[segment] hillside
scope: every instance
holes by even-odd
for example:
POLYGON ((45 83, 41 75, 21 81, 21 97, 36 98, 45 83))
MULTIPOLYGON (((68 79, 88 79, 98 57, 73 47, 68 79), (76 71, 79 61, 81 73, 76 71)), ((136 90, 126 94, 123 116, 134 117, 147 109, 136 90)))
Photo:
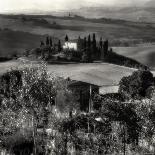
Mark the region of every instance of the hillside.
POLYGON ((155 42, 155 28, 155 24, 145 23, 131 22, 122 20, 108 19, 103 18, 99 19, 90 19, 78 16, 72 17, 60 17, 45 15, 0 15, 0 35, 1 39, 0 46, 0 53, 3 54, 11 53, 14 51, 21 52, 26 49, 35 48, 39 46, 41 40, 45 39, 44 35, 49 35, 55 38, 59 38, 64 40, 65 35, 68 34, 69 38, 72 39, 78 38, 79 36, 83 37, 89 34, 96 33, 97 39, 98 41, 101 36, 104 39, 109 39, 111 47, 116 45, 119 46, 123 44, 130 46, 130 44, 140 43, 145 42, 155 42))
POLYGON ((123 55, 127 57, 132 58, 144 64, 153 68, 155 68, 155 45, 146 46, 140 45, 142 46, 134 47, 114 47, 113 50, 117 53, 123 55))
POLYGON ((0 27, 3 28, 9 28, 13 30, 23 31, 26 32, 42 35, 48 34, 59 38, 63 38, 66 34, 67 33, 72 39, 76 38, 80 35, 85 37, 88 33, 92 33, 95 32, 100 39, 101 35, 104 38, 114 39, 121 40, 135 40, 154 41, 155 39, 154 35, 155 31, 155 25, 150 23, 144 23, 132 22, 121 20, 115 20, 103 18, 99 19, 89 19, 78 16, 72 17, 66 17, 44 16, 38 15, 40 16, 34 15, 35 16, 27 15, 20 15, 16 16, 10 15, 8 16, 0 16, 0 27))
POLYGON ((40 35, 32 34, 27 32, 17 31, 13 31, 9 29, 1 29, 0 32, 0 56, 8 56, 13 55, 19 53, 21 53, 25 51, 39 46, 40 42, 44 37, 40 35))
MULTIPOLYGON (((54 64, 50 65, 47 66, 48 72, 64 78, 68 78, 69 77, 74 80, 79 80, 85 79, 88 81, 95 83, 100 86, 109 85, 118 85, 119 81, 123 76, 127 76, 131 74, 136 69, 133 69, 126 67, 116 65, 105 63, 79 63, 77 64, 68 64, 58 65, 54 64)), ((0 74, 4 73, 12 67, 15 68, 19 66, 21 66, 22 62, 20 58, 19 60, 0 63, 0 74)), ((28 60, 28 64, 30 63, 28 60)))
POLYGON ((71 11, 74 13, 72 14, 83 15, 86 17, 91 18, 106 18, 119 19, 132 21, 141 22, 150 22, 155 23, 155 11, 153 7, 155 6, 154 4, 154 0, 149 2, 142 7, 134 7, 136 6, 128 7, 83 7, 79 9, 71 11))
POLYGON ((153 0, 151 0, 145 4, 148 8, 149 7, 155 8, 155 1, 153 0))

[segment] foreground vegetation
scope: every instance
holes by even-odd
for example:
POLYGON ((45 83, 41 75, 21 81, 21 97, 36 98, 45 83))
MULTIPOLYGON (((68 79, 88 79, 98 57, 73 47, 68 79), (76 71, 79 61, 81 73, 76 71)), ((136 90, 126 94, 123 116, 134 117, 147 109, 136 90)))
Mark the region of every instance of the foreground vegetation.
POLYGON ((1 147, 6 149, 8 152, 16 154, 29 155, 33 152, 34 155, 43 154, 49 154, 66 155, 70 153, 75 154, 137 154, 154 153, 155 149, 154 134, 155 122, 155 104, 152 97, 154 92, 155 80, 151 72, 142 70, 134 72, 131 76, 123 78, 120 82, 119 94, 121 95, 121 99, 116 97, 118 94, 114 95, 107 94, 107 96, 96 94, 92 98, 92 105, 94 110, 87 113, 81 111, 79 107, 78 97, 75 97, 75 92, 69 89, 70 81, 59 78, 52 74, 51 75, 47 74, 46 65, 44 64, 37 66, 25 65, 19 69, 18 68, 2 75, 0 79, 0 94, 1 104, 0 108, 1 112, 0 127, 0 131, 1 147), (55 102, 56 96, 62 99, 60 103, 55 102))

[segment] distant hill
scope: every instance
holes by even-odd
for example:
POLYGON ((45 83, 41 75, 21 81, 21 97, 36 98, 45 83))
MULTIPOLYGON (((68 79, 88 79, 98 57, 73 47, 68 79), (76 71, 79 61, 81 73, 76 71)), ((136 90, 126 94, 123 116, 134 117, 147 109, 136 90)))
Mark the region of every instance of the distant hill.
POLYGON ((9 29, 1 29, 0 32, 0 57, 7 56, 11 56, 15 54, 19 54, 27 50, 31 49, 35 47, 38 47, 40 43, 41 42, 39 41, 44 39, 44 36, 32 34, 27 32, 18 31, 14 31, 9 29))
POLYGON ((80 9, 74 10, 73 13, 75 13, 79 15, 82 15, 89 18, 104 18, 121 19, 125 20, 142 22, 150 22, 155 23, 155 10, 154 10, 151 8, 155 6, 154 2, 155 4, 154 0, 148 3, 143 7, 110 7, 84 7, 80 9))
MULTIPOLYGON (((144 42, 155 42, 155 24, 150 23, 136 22, 115 19, 101 18, 97 19, 95 18, 89 19, 91 18, 85 18, 81 16, 75 16, 71 17, 67 16, 63 16, 59 17, 47 15, 7 15, 0 15, 0 56, 7 55, 28 50, 35 48, 39 46, 41 40, 45 40, 45 36, 49 35, 55 38, 60 38, 62 41, 67 33, 70 39, 76 39, 80 36, 82 38, 89 35, 90 33, 92 38, 92 33, 96 33, 97 41, 101 36, 104 40, 108 38, 111 46, 121 46, 125 45, 126 46, 131 46, 132 44, 144 42), (119 43, 124 43, 122 45, 119 43)), ((126 55, 128 56, 134 59, 134 55, 130 54, 126 55)), ((138 56, 135 59, 139 62, 138 56)), ((123 10, 127 12, 129 10, 123 10)), ((144 63, 146 66, 148 63, 144 63)), ((139 61, 143 63, 144 62, 143 61, 139 61)), ((152 12, 154 11, 152 8, 152 12)))
POLYGON ((142 46, 134 47, 116 47, 112 49, 117 53, 125 56, 136 60, 154 69, 155 69, 155 45, 146 46, 140 45, 142 46))
POLYGON ((154 7, 155 9, 155 1, 153 0, 151 0, 145 4, 147 7, 154 7))
POLYGON ((54 36, 57 38, 65 39, 64 38, 67 33, 70 38, 71 39, 75 39, 79 37, 79 34, 81 37, 88 36, 88 34, 96 33, 96 34, 98 41, 101 36, 104 39, 114 40, 118 42, 121 41, 129 43, 130 41, 143 42, 151 42, 155 41, 155 35, 151 35, 155 33, 155 24, 150 23, 146 23, 132 22, 118 19, 100 18, 99 19, 93 18, 85 18, 81 16, 76 15, 72 17, 67 16, 55 17, 57 16, 43 15, 11 15, 3 16, 0 16, 0 28, 7 28, 11 29, 15 31, 21 31, 39 35, 49 35, 54 36))

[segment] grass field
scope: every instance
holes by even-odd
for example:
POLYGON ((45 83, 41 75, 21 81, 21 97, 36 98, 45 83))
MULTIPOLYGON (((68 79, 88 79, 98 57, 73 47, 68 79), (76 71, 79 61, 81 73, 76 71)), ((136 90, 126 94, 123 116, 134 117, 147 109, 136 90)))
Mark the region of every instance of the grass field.
POLYGON ((147 65, 154 69, 155 69, 155 45, 153 45, 145 46, 141 45, 137 47, 114 47, 113 49, 116 53, 132 58, 142 63, 143 64, 147 65))
POLYGON ((33 34, 27 32, 17 31, 7 30, 7 29, 5 30, 0 30, 0 56, 9 56, 13 54, 22 53, 27 50, 38 47, 40 43, 40 39, 41 41, 44 37, 44 36, 33 34))
MULTIPOLYGON (((52 64, 47 66, 48 72, 57 76, 62 77, 66 79, 69 77, 72 80, 80 81, 88 83, 99 86, 100 87, 100 91, 103 95, 104 94, 108 92, 114 92, 114 93, 118 91, 118 84, 122 77, 131 75, 136 69, 115 65, 106 63, 90 63, 92 64, 86 63, 77 63, 79 64, 74 64, 56 65, 52 64)), ((12 68, 22 67, 23 65, 22 61, 18 60, 13 60, 15 61, 9 61, 1 63, 0 64, 0 75, 1 75, 12 68)), ((155 71, 151 71, 154 75, 155 77, 155 71)), ((27 63, 30 64, 29 60, 27 63)))
MULTIPOLYGON (((47 66, 48 72, 58 76, 61 77, 66 78, 70 77, 72 80, 76 80, 78 81, 82 80, 82 81, 94 84, 100 86, 118 85, 118 84, 120 80, 123 76, 127 76, 131 74, 136 69, 129 68, 111 64, 105 63, 77 63, 73 64, 57 65, 52 64, 47 66)), ((12 67, 13 68, 15 68, 23 65, 22 61, 18 60, 13 60, 15 61, 9 61, 2 63, 0 63, 0 72, 1 74, 5 72, 12 67)), ((29 61, 28 64, 30 63, 29 61)))
POLYGON ((73 39, 77 38, 79 35, 84 36, 89 33, 96 33, 99 39, 102 35, 103 38, 116 39, 142 39, 155 40, 155 36, 151 34, 155 33, 155 25, 153 24, 130 22, 118 20, 98 19, 89 19, 76 17, 74 18, 61 17, 47 16, 24 16, 20 15, 18 16, 0 16, 0 27, 3 28, 9 28, 13 30, 23 31, 26 32, 42 35, 48 34, 56 37, 63 38, 66 34, 66 33, 73 39))

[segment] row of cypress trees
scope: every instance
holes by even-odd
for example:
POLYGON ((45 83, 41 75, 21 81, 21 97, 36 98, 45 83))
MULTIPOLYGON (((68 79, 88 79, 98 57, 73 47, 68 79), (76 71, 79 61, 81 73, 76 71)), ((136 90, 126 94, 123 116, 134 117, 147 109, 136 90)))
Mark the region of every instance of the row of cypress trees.
MULTIPOLYGON (((78 48, 78 50, 82 52, 86 55, 88 61, 92 62, 94 58, 104 59, 108 53, 108 47, 109 45, 108 40, 104 41, 102 39, 102 37, 101 37, 98 45, 97 46, 96 36, 94 32, 91 39, 91 35, 89 33, 88 37, 81 38, 80 35, 77 42, 78 48)), ((41 47, 45 45, 51 47, 55 46, 54 41, 53 43, 52 37, 46 37, 45 44, 42 40, 40 45, 41 47)), ((57 46, 58 52, 62 51, 62 47, 61 40, 58 40, 57 46)), ((68 42, 69 40, 69 38, 67 34, 64 39, 65 42, 68 42)))

